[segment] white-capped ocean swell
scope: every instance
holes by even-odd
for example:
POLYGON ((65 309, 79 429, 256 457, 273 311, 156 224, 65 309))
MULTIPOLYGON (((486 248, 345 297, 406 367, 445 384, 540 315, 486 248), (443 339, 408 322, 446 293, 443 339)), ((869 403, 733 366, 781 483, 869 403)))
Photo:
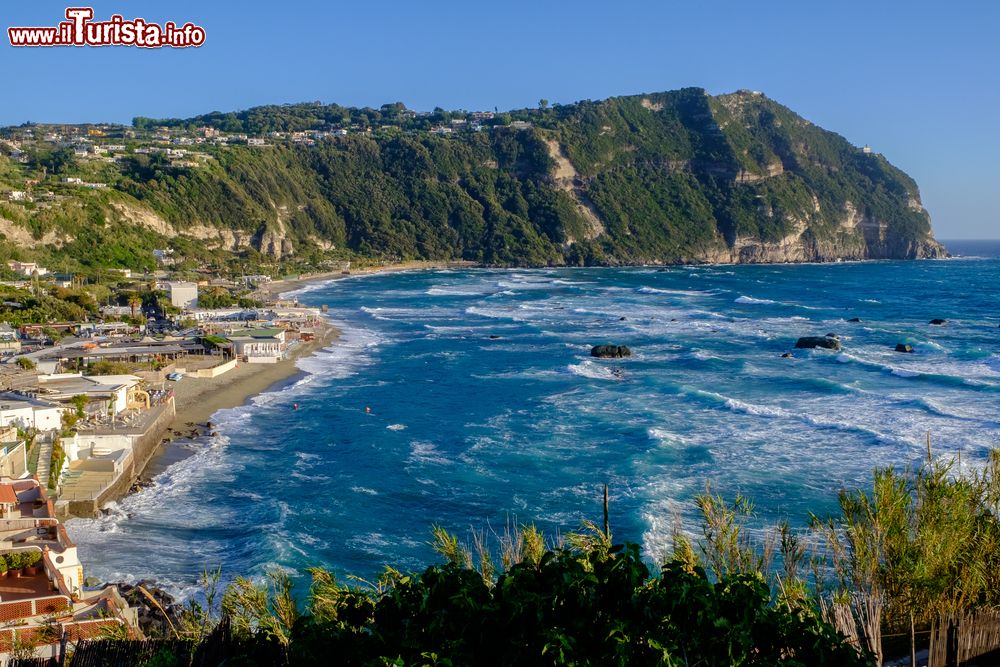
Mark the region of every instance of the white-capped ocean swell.
POLYGON ((553 534, 574 529, 581 518, 598 518, 602 483, 611 484, 612 525, 617 538, 641 542, 653 556, 667 550, 673 530, 694 528, 693 498, 710 478, 717 491, 754 496, 760 523, 786 517, 801 525, 808 513, 832 510, 841 485, 867 485, 872 467, 918 461, 929 431, 940 455, 962 452, 963 465, 977 465, 1000 440, 1000 336, 992 306, 1000 302, 1000 260, 835 265, 690 267, 671 269, 572 269, 411 272, 335 282, 298 293, 303 302, 328 305, 343 334, 329 349, 299 363, 303 378, 214 417, 220 436, 188 443, 195 453, 158 476, 153 486, 119 502, 105 518, 69 522, 91 575, 104 579, 153 577, 179 592, 190 592, 201 568, 221 566, 230 575, 279 566, 298 572, 315 563, 369 579, 386 564, 418 569, 434 558, 427 536, 435 523, 457 532, 503 524, 512 514, 553 534), (794 350, 798 336, 841 335, 842 352, 794 350), (635 353, 624 359, 594 359, 587 354, 591 344, 628 345, 635 353), (902 341, 914 345, 915 355, 894 352, 902 341), (945 328, 925 324, 936 317, 950 321, 945 328), (968 285, 980 286, 973 300, 965 292, 968 285))

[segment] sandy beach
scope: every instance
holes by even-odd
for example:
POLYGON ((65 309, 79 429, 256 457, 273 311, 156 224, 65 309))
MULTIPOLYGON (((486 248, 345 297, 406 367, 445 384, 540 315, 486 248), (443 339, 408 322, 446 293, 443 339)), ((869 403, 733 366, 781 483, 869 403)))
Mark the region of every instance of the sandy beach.
MULTIPOLYGON (((174 384, 176 415, 168 428, 175 432, 189 434, 199 425, 205 425, 217 411, 242 405, 255 396, 273 387, 293 380, 300 372, 295 363, 297 359, 307 357, 336 341, 340 331, 326 322, 317 327, 314 341, 299 344, 287 358, 275 364, 239 364, 235 369, 216 378, 184 378, 174 384)), ((260 288, 259 295, 268 300, 276 299, 280 295, 314 283, 341 279, 354 276, 435 268, 467 268, 476 264, 463 261, 411 261, 389 265, 352 269, 351 273, 334 272, 305 274, 293 279, 276 280, 260 288)), ((149 480, 173 464, 189 456, 192 452, 188 448, 161 444, 139 477, 144 480, 149 480)))
POLYGON ((354 276, 425 269, 464 268, 478 266, 475 262, 463 261, 414 260, 395 264, 351 269, 350 273, 346 274, 341 271, 307 274, 303 274, 296 278, 291 278, 273 281, 258 288, 259 295, 271 299, 277 298, 280 294, 296 290, 313 283, 341 279, 354 276))
MULTIPOLYGON (((218 410, 242 405, 252 397, 264 392, 274 385, 287 381, 299 372, 295 364, 296 359, 309 356, 334 342, 339 334, 335 327, 325 323, 317 327, 315 340, 297 346, 289 357, 276 364, 240 364, 236 369, 214 379, 186 378, 175 384, 176 416, 170 427, 181 432, 189 423, 204 424, 218 410)), ((473 262, 412 261, 389 265, 355 269, 349 275, 338 272, 305 274, 297 278, 274 281, 261 288, 261 292, 271 299, 311 284, 354 276, 424 269, 465 267, 474 266, 473 262)))
POLYGON ((294 363, 297 359, 308 356, 333 342, 339 333, 335 327, 325 324, 317 328, 317 336, 313 341, 298 344, 286 359, 274 364, 256 364, 240 363, 235 369, 216 378, 184 378, 174 384, 176 408, 177 414, 170 427, 181 431, 188 423, 203 424, 218 410, 242 405, 253 396, 265 391, 271 386, 287 380, 300 372, 294 363))
MULTIPOLYGON (((242 405, 255 396, 266 391, 273 386, 290 381, 301 373, 295 363, 297 359, 307 357, 334 342, 340 333, 336 328, 328 324, 320 324, 316 330, 317 336, 313 341, 298 344, 286 359, 274 364, 254 364, 240 363, 235 369, 216 378, 184 378, 174 384, 176 414, 168 429, 182 433, 189 433, 198 425, 207 423, 213 414, 220 410, 242 405)), ((160 473, 167 467, 191 454, 189 450, 161 444, 139 477, 148 480, 160 473)))

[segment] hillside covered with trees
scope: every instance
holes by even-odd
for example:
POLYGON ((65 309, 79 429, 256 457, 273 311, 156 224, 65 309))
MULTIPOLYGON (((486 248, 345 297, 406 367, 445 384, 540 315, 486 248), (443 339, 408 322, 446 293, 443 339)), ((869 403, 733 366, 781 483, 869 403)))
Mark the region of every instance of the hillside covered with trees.
POLYGON ((178 257, 209 264, 278 262, 305 269, 336 259, 459 259, 498 266, 712 262, 826 261, 840 259, 936 257, 945 251, 936 243, 915 182, 880 155, 861 150, 761 94, 747 91, 714 97, 694 88, 665 93, 624 97, 500 113, 436 112, 418 115, 397 102, 376 110, 314 104, 261 107, 237 113, 215 113, 184 120, 135 119, 133 126, 23 126, 0 131, 0 191, 9 194, 0 205, 0 258, 34 259, 71 270, 87 264, 136 269, 151 268, 153 248, 173 247, 178 257))

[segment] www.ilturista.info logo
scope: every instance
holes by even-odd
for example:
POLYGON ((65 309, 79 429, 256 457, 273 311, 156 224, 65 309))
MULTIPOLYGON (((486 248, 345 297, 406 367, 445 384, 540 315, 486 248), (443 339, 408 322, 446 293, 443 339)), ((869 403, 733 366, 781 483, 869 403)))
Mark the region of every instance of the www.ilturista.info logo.
POLYGON ((145 48, 171 47, 175 48, 198 47, 205 43, 206 35, 205 29, 189 22, 180 27, 175 22, 166 22, 163 26, 138 18, 126 20, 120 15, 114 15, 107 21, 93 21, 94 11, 89 7, 72 7, 65 10, 66 20, 53 27, 9 27, 8 32, 10 44, 15 47, 94 46, 133 46, 145 48))

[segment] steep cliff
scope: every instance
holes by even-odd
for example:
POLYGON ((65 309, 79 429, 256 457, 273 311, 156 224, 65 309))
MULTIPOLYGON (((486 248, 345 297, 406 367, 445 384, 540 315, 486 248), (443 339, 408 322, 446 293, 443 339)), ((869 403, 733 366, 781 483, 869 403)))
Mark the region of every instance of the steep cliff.
MULTIPOLYGON (((23 248, 22 236, 59 241, 45 252, 116 264, 139 262, 148 249, 169 243, 185 254, 213 251, 286 260, 338 252, 385 258, 464 259, 494 265, 615 264, 698 262, 786 262, 939 257, 946 253, 934 237, 915 182, 880 155, 855 147, 840 136, 817 127, 762 94, 745 91, 712 97, 699 88, 496 114, 437 113, 422 117, 394 104, 378 110, 309 105, 259 108, 245 112, 169 121, 137 120, 135 131, 166 125, 175 136, 205 126, 231 132, 248 130, 269 138, 265 147, 202 144, 195 148, 200 161, 164 159, 162 152, 129 153, 99 168, 109 189, 97 192, 58 185, 53 203, 40 207, 3 206, 7 243, 23 248), (340 124, 352 128, 345 136, 322 136, 312 146, 291 140, 291 132, 326 132, 340 124)), ((20 165, 0 165, 0 177, 47 178, 39 156, 20 165)), ((61 175, 91 172, 92 162, 63 166, 61 175)))

